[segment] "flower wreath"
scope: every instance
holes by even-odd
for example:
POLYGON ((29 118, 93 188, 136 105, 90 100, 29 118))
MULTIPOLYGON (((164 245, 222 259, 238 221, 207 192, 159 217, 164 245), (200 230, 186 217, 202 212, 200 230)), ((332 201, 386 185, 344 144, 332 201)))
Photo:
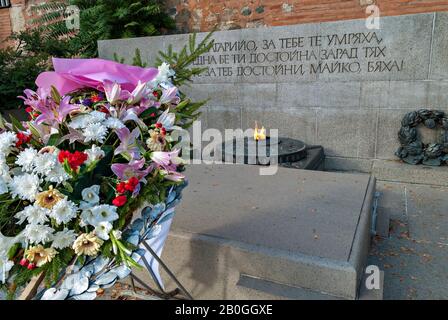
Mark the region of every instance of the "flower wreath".
POLYGON ((402 125, 398 133, 398 138, 401 145, 396 152, 395 155, 405 162, 414 165, 421 163, 425 165, 435 166, 439 166, 448 161, 448 118, 443 111, 422 109, 420 110, 407 113, 403 118, 401 124, 402 125), (442 143, 434 143, 424 144, 421 139, 418 133, 417 128, 418 124, 422 124, 429 129, 436 129, 439 125, 442 129, 442 143))

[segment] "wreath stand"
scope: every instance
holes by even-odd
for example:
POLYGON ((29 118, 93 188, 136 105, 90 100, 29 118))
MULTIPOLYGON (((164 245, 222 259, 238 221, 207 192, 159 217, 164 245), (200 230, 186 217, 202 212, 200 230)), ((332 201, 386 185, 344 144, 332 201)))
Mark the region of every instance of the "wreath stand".
POLYGON ((141 286, 153 295, 161 299, 168 300, 172 299, 187 300, 194 300, 191 295, 180 282, 173 273, 157 254, 153 250, 146 242, 142 242, 145 248, 154 258, 168 275, 174 282, 178 286, 174 290, 167 292, 164 290, 162 285, 157 278, 153 272, 145 256, 142 257, 142 260, 145 266, 146 271, 150 274, 157 286, 158 290, 155 290, 149 286, 142 280, 136 276, 134 272, 131 272, 130 276, 131 284, 133 289, 133 293, 132 295, 138 298, 142 298, 142 296, 137 294, 134 280, 135 281, 138 282, 141 286), (178 295, 180 294, 184 297, 178 295))
MULTIPOLYGON (((164 290, 162 285, 153 272, 145 256, 141 256, 146 270, 155 282, 157 289, 152 288, 141 279, 133 272, 129 274, 132 288, 132 292, 126 292, 121 296, 131 296, 142 300, 146 299, 151 300, 155 299, 168 300, 174 299, 181 300, 194 300, 190 293, 185 288, 173 273, 163 261, 146 242, 142 242, 146 250, 150 253, 172 280, 173 280, 177 287, 173 290, 168 292, 164 290), (135 282, 139 284, 151 294, 149 295, 144 295, 137 293, 135 282)), ((18 300, 32 300, 36 295, 41 284, 45 277, 45 273, 41 273, 31 279, 31 280, 19 296, 18 300)))

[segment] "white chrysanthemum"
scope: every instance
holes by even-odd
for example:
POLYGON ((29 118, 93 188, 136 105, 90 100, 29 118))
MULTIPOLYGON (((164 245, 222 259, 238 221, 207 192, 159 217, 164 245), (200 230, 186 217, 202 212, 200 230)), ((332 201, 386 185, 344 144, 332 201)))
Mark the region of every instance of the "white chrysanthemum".
POLYGON ((100 239, 105 240, 109 240, 109 233, 112 229, 113 227, 111 223, 106 221, 102 221, 97 224, 94 231, 95 235, 99 237, 100 239))
POLYGON ((58 164, 56 153, 43 153, 37 155, 34 160, 34 173, 45 175, 49 174, 56 166, 57 162, 58 164))
POLYGON ((26 173, 21 175, 14 177, 9 184, 10 189, 12 197, 18 197, 23 200, 27 200, 34 201, 37 193, 41 190, 40 185, 40 180, 38 176, 33 174, 26 173))
POLYGON ((71 201, 64 198, 56 203, 52 209, 50 213, 50 217, 54 219, 58 225, 62 223, 67 223, 77 216, 77 208, 75 204, 71 201))
POLYGON ((17 138, 15 133, 8 131, 7 131, 0 134, 0 153, 4 154, 5 156, 9 155, 12 146, 14 146, 17 141, 17 138))
POLYGON ((59 184, 63 182, 68 180, 70 177, 65 171, 60 163, 56 163, 56 164, 53 169, 46 174, 45 181, 59 184))
POLYGON ((48 209, 39 206, 35 204, 36 205, 31 205, 26 207, 21 211, 17 213, 16 213, 15 217, 19 220, 16 224, 21 224, 26 220, 31 224, 42 224, 48 221, 48 216, 50 212, 48 209))
POLYGON ((122 121, 117 118, 113 117, 109 117, 106 121, 103 122, 103 126, 104 124, 107 128, 114 129, 120 129, 125 127, 125 126, 122 121))
POLYGON ((65 230, 55 233, 53 239, 52 247, 58 249, 62 249, 67 247, 71 247, 77 236, 75 232, 66 228, 63 229, 65 230))
POLYGON ((70 127, 74 129, 83 129, 87 127, 90 124, 94 122, 95 122, 93 117, 90 116, 90 114, 81 114, 72 119, 72 121, 67 125, 70 127))
POLYGON ((27 171, 29 172, 33 170, 35 162, 34 161, 37 156, 37 150, 36 150, 32 148, 28 148, 19 153, 19 154, 15 163, 19 166, 22 167, 22 171, 27 171))
POLYGON ((89 142, 93 141, 101 143, 103 143, 106 137, 107 133, 107 128, 103 125, 100 123, 92 123, 87 126, 83 132, 83 133, 85 137, 84 142, 89 142))
POLYGON ((93 186, 83 189, 81 193, 82 197, 83 200, 91 204, 95 204, 99 203, 100 199, 99 196, 100 186, 98 185, 93 185, 93 186))
POLYGON ((93 144, 91 148, 84 151, 87 154, 88 158, 86 161, 87 166, 88 165, 97 160, 101 159, 105 156, 105 152, 99 147, 94 144, 93 144))
POLYGON ((100 222, 105 221, 112 222, 118 219, 119 217, 117 212, 117 208, 118 207, 104 204, 103 205, 99 205, 94 207, 90 209, 92 213, 93 217, 93 222, 92 220, 90 224, 94 225, 95 226, 100 222))
POLYGON ((33 224, 28 224, 25 228, 23 232, 23 235, 27 241, 28 242, 32 244, 38 244, 40 243, 44 244, 48 242, 52 241, 54 229, 50 227, 45 225, 33 224))
POLYGON ((93 121, 90 123, 103 122, 106 118, 106 114, 104 112, 96 111, 96 110, 89 113, 89 114, 92 119, 91 121, 93 121))

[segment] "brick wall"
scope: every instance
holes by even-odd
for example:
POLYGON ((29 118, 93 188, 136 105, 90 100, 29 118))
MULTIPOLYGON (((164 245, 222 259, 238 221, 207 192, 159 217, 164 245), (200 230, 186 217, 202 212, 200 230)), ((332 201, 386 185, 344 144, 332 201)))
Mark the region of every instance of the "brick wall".
POLYGON ((0 48, 5 46, 7 44, 5 40, 11 33, 11 23, 10 18, 9 9, 5 8, 4 9, 0 9, 0 48))
POLYGON ((12 32, 17 32, 23 30, 25 27, 27 22, 32 18, 30 14, 30 7, 35 4, 45 2, 41 0, 11 0, 11 8, 6 8, 0 9, 0 48, 4 47, 12 43, 6 41, 6 38, 11 35, 12 32))
POLYGON ((379 7, 381 16, 399 15, 439 11, 448 11, 448 0, 167 0, 167 10, 176 20, 178 32, 209 31, 215 26, 220 30, 247 28, 263 26, 276 26, 315 22, 332 21, 362 18, 366 17, 365 9, 370 4, 375 4, 379 7))

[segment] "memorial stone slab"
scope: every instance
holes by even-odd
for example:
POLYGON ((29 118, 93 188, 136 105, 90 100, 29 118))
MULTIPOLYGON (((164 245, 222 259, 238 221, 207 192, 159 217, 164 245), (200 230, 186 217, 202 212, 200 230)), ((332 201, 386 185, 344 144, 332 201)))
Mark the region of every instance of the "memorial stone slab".
POLYGON ((190 165, 186 171, 190 183, 177 210, 163 258, 196 298, 231 299, 237 297, 237 284, 244 275, 299 288, 303 288, 339 297, 356 299, 370 241, 372 197, 375 189, 375 179, 365 174, 345 174, 282 168, 273 176, 259 176, 259 166, 239 165, 190 165))
MULTIPOLYGON (((275 129, 290 132, 289 136, 311 144, 318 142, 329 152, 327 159, 340 166, 331 169, 348 169, 371 168, 374 160, 397 160, 393 152, 400 146, 395 136, 400 127, 400 117, 385 118, 383 109, 391 110, 393 114, 401 114, 421 108, 448 111, 446 103, 448 75, 448 12, 439 12, 396 16, 380 17, 379 29, 371 29, 366 19, 222 31, 216 32, 213 36, 215 43, 211 51, 194 61, 195 67, 205 67, 208 71, 194 79, 192 86, 183 89, 194 99, 208 99, 207 126, 220 128, 254 127, 246 122, 259 114, 269 115, 269 119, 256 119, 283 126, 275 129), (302 123, 311 124, 317 129, 312 131, 298 128, 302 123), (330 128, 331 114, 338 114, 330 128), (223 117, 225 107, 229 109, 229 117, 223 117), (291 115, 287 122, 283 121, 285 114, 291 115), (297 112, 291 112, 291 108, 301 109, 297 112), (294 135, 304 131, 303 137, 294 135)), ((159 50, 165 51, 171 43, 176 50, 188 42, 188 34, 99 41, 99 57, 112 59, 115 53, 130 63, 136 48, 140 49, 144 61, 153 64, 159 50)), ((198 40, 203 38, 206 33, 198 33, 198 40)))

